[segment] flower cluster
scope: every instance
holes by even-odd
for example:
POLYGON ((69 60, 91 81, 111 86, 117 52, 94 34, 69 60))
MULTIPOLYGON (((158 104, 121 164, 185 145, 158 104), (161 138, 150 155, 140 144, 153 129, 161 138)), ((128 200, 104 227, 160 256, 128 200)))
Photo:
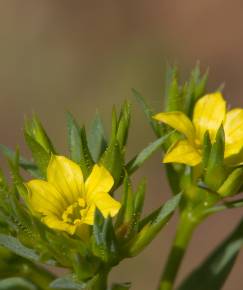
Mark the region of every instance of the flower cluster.
MULTIPOLYGON (((108 289, 108 276, 111 270, 123 260, 138 255, 157 235, 167 223, 178 208, 179 218, 176 235, 163 273, 159 282, 159 290, 172 290, 183 257, 191 237, 198 224, 210 215, 220 211, 243 206, 243 200, 237 197, 243 188, 243 109, 238 108, 227 110, 226 102, 219 90, 209 95, 206 90, 207 74, 202 75, 197 65, 187 82, 180 86, 176 68, 169 68, 165 94, 166 103, 164 111, 156 114, 137 91, 132 91, 145 113, 156 136, 155 140, 139 152, 128 163, 125 156, 131 116, 130 104, 125 102, 119 113, 113 108, 110 138, 105 137, 102 121, 97 114, 87 134, 85 126, 80 127, 72 115, 68 113, 67 122, 69 157, 64 156, 53 144, 39 120, 36 116, 26 121, 24 132, 26 142, 32 154, 32 160, 27 159, 1 144, 0 149, 8 160, 12 179, 9 182, 1 170, 0 175, 0 289, 33 289, 37 290, 62 289, 125 290, 130 288, 130 283, 114 284, 108 289), (143 214, 146 186, 144 178, 135 189, 132 183, 132 174, 139 169, 152 154, 162 148, 163 160, 173 197, 148 214, 143 214), (58 278, 41 265, 58 266, 66 269, 71 273, 58 278), (117 195, 118 189, 122 196, 117 195)), ((180 286, 179 290, 194 290, 200 284, 205 289, 220 290, 243 243, 243 221, 235 230, 180 286)))

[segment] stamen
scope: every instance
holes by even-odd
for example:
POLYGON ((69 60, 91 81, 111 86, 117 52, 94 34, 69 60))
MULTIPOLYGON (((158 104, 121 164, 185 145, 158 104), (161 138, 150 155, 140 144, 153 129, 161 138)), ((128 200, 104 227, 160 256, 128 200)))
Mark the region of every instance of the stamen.
POLYGON ((63 212, 62 217, 63 221, 67 223, 74 224, 82 223, 81 222, 82 218, 83 214, 82 214, 86 206, 86 203, 84 199, 83 198, 79 198, 78 201, 75 202, 71 205, 67 207, 67 209, 63 212))

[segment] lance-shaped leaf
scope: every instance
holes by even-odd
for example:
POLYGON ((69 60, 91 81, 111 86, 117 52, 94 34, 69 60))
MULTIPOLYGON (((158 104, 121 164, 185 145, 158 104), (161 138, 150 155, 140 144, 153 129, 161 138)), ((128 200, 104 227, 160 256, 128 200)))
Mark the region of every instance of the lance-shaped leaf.
POLYGON ((114 190, 120 183, 123 172, 124 160, 124 155, 121 150, 120 147, 118 140, 114 139, 116 140, 111 141, 108 147, 102 156, 100 162, 112 175, 115 181, 113 188, 114 190))
POLYGON ((140 167, 141 167, 146 160, 151 157, 151 155, 157 151, 167 140, 171 133, 169 133, 164 136, 161 137, 152 143, 150 144, 145 148, 136 156, 130 161, 128 163, 126 166, 127 171, 129 175, 131 174, 140 167))
POLYGON ((57 289, 66 289, 64 290, 71 289, 79 290, 83 289, 87 290, 92 289, 92 287, 94 284, 97 278, 96 275, 93 279, 86 281, 88 282, 82 282, 77 279, 75 275, 71 274, 68 274, 68 275, 60 277, 55 280, 50 284, 50 288, 57 289))
POLYGON ((129 290, 131 287, 131 283, 127 282, 128 283, 117 284, 113 284, 110 290, 129 290))
POLYGON ((124 247, 127 251, 129 256, 134 256, 136 255, 144 249, 155 237, 162 228, 168 221, 177 207, 179 203, 181 198, 181 194, 178 194, 165 203, 163 207, 160 209, 155 217, 152 215, 150 216, 151 220, 147 220, 147 223, 141 230, 134 238, 133 240, 128 243, 129 244, 124 247))
MULTIPOLYGON (((40 178, 40 173, 37 167, 33 162, 28 160, 25 158, 21 156, 19 158, 19 164, 21 168, 22 168, 31 174, 33 177, 40 178)), ((0 144, 0 149, 3 154, 10 160, 13 161, 15 157, 16 153, 16 152, 2 144, 0 144)))
POLYGON ((189 80, 187 84, 187 88, 185 94, 185 112, 190 116, 192 115, 193 107, 198 98, 200 98, 205 92, 208 76, 208 70, 202 75, 201 75, 199 62, 198 62, 195 67, 192 71, 189 80))
POLYGON ((136 192, 134 194, 131 184, 130 180, 127 175, 124 180, 124 189, 122 199, 122 203, 121 201, 122 206, 117 217, 116 224, 116 232, 119 239, 123 244, 124 240, 128 240, 132 238, 138 231, 139 222, 143 207, 145 191, 146 184, 144 180, 140 183, 136 192))
POLYGON ((120 145, 121 150, 125 145, 127 141, 128 133, 130 125, 131 112, 130 105, 128 102, 125 102, 121 110, 120 116, 117 125, 117 130, 116 137, 120 145))
POLYGON ((35 261, 39 261, 39 257, 34 250, 31 249, 26 247, 22 244, 21 245, 20 241, 15 238, 4 234, 0 234, 0 245, 8 249, 16 254, 29 260, 35 261))
POLYGON ((178 81, 177 71, 173 71, 175 72, 171 75, 171 78, 168 83, 167 93, 165 95, 166 103, 165 107, 165 111, 177 111, 184 107, 184 99, 183 92, 180 87, 178 81))
POLYGON ((96 162, 98 162, 107 145, 106 138, 105 140, 105 135, 102 121, 98 113, 97 113, 91 125, 88 136, 87 135, 88 145, 89 149, 93 159, 96 162))
POLYGON ((105 219, 102 215, 98 209, 96 209, 95 216, 95 221, 93 227, 93 231, 92 250, 95 256, 99 257, 100 259, 106 263, 112 263, 117 260, 118 256, 117 257, 118 250, 116 237, 113 226, 111 217, 109 217, 105 219))
POLYGON ((1 280, 0 281, 0 290, 17 290, 15 289, 22 290, 38 290, 39 288, 32 283, 26 279, 19 277, 10 277, 12 278, 8 278, 1 280))
POLYGON ((34 160, 40 171, 42 177, 45 177, 46 175, 46 170, 50 160, 51 154, 51 152, 47 152, 42 146, 41 144, 37 142, 34 138, 25 131, 25 138, 26 142, 32 153, 32 156, 34 160))
POLYGON ((67 115, 68 140, 68 142, 70 154, 72 160, 79 164, 85 177, 87 177, 90 173, 94 164, 94 162, 91 156, 91 154, 88 147, 85 129, 84 127, 81 129, 73 117, 69 112, 67 115))
POLYGON ((124 179, 124 186, 122 198, 122 203, 121 201, 122 206, 118 214, 116 224, 117 227, 122 224, 126 224, 129 223, 133 215, 134 209, 134 200, 131 182, 128 176, 126 175, 124 179))
POLYGON ((225 202, 219 205, 214 206, 209 208, 204 211, 204 214, 207 215, 214 213, 215 213, 228 209, 239 208, 243 207, 243 199, 237 199, 239 200, 234 200, 229 202, 225 202))
POLYGON ((232 172, 227 178, 219 189, 218 192, 221 196, 230 196, 234 195, 238 193, 243 183, 243 168, 241 167, 242 168, 237 168, 234 170, 232 172))
POLYGON ((241 221, 234 231, 221 243, 219 245, 202 263, 199 267, 190 274, 180 286, 177 290, 203 290, 207 289, 220 290, 223 286, 229 275, 242 246, 243 248, 243 221, 241 221))
POLYGON ((146 187, 146 183, 147 185, 146 179, 143 179, 138 186, 138 188, 135 194, 134 199, 134 215, 135 215, 137 220, 139 220, 141 216, 143 210, 145 195, 146 187))
POLYGON ((145 100, 142 96, 137 90, 133 89, 132 88, 132 92, 137 102, 138 102, 142 109, 144 113, 147 118, 148 121, 157 137, 160 137, 163 131, 162 128, 161 124, 157 122, 152 118, 155 113, 147 104, 145 100))

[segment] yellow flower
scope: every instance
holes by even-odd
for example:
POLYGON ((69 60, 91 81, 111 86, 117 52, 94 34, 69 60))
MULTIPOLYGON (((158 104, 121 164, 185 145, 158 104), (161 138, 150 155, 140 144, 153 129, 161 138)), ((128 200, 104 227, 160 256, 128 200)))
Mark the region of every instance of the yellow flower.
POLYGON ((230 157, 237 156, 239 157, 234 159, 235 164, 239 164, 243 162, 240 152, 243 147, 243 109, 236 108, 226 112, 226 103, 220 92, 206 95, 198 100, 194 108, 193 117, 192 121, 183 113, 178 111, 155 114, 154 119, 165 123, 184 135, 186 139, 179 140, 169 149, 164 158, 163 162, 168 163, 172 162, 179 163, 183 163, 192 166, 199 164, 202 160, 202 147, 204 135, 208 130, 212 144, 215 140, 216 134, 221 125, 223 124, 225 135, 225 151, 224 156, 226 160, 230 160, 230 157))
POLYGON ((29 205, 32 211, 36 213, 41 214, 43 222, 49 227, 58 230, 65 231, 72 235, 84 225, 93 225, 94 221, 95 209, 98 208, 105 218, 109 216, 115 216, 118 212, 120 208, 120 203, 112 198, 108 193, 111 189, 114 183, 113 176, 102 166, 95 164, 88 178, 84 181, 83 175, 79 165, 65 157, 53 155, 47 169, 47 181, 41 180, 32 180, 27 183, 29 205))

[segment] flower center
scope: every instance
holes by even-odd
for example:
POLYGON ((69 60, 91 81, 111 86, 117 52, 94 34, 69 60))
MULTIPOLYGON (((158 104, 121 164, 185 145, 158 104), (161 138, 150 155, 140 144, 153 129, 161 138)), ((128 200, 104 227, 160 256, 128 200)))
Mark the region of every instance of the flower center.
POLYGON ((63 212, 62 217, 63 221, 70 224, 75 224, 80 223, 80 222, 82 218, 86 207, 86 203, 84 199, 83 198, 79 198, 78 201, 74 202, 72 205, 68 206, 66 210, 63 212))

